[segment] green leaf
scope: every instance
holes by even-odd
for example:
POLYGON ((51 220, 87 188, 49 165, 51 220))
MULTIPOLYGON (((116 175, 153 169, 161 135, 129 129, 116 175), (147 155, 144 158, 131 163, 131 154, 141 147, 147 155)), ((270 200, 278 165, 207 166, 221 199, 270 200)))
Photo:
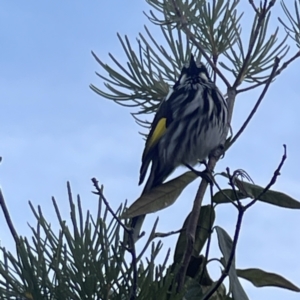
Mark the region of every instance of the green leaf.
POLYGON ((224 189, 222 190, 217 192, 213 197, 213 202, 219 204, 225 203, 229 203, 236 200, 236 195, 238 196, 239 200, 244 199, 249 197, 247 196, 245 196, 241 191, 237 191, 237 193, 236 193, 231 189, 224 189))
MULTIPOLYGON (((183 299, 190 300, 196 300, 203 299, 203 293, 210 287, 201 284, 195 279, 191 278, 187 278, 185 286, 186 290, 185 294, 183 299)), ((226 297, 226 289, 225 287, 222 283, 217 290, 210 299, 211 300, 224 300, 231 299, 226 297)))
MULTIPOLYGON (((218 239, 219 247, 223 255, 225 262, 225 264, 227 264, 230 256, 232 247, 233 247, 233 243, 232 240, 225 230, 218 226, 215 226, 216 230, 218 239)), ((234 299, 245 300, 243 299, 248 300, 248 298, 240 283, 236 273, 235 264, 235 260, 233 259, 229 272, 230 285, 232 294, 234 299)))
POLYGON ((193 172, 189 171, 184 174, 169 181, 141 195, 126 211, 121 217, 124 218, 132 218, 139 215, 152 213, 163 209, 167 207, 172 205, 177 199, 186 186, 196 179, 197 175, 193 172))
POLYGON ((201 299, 202 295, 203 295, 201 286, 195 279, 189 278, 188 277, 186 284, 186 290, 184 299, 190 300, 194 300, 201 299))
POLYGON ((252 268, 248 268, 250 269, 237 269, 236 271, 238 276, 243 278, 251 282, 254 286, 258 287, 271 286, 279 287, 287 289, 298 292, 300 292, 300 288, 296 286, 289 281, 283 277, 277 274, 264 271, 260 269, 252 268))
MULTIPOLYGON (((201 206, 200 214, 200 218, 199 216, 196 232, 193 253, 193 257, 198 257, 206 241, 210 234, 212 226, 214 222, 215 218, 215 213, 214 209, 211 205, 201 206)), ((179 263, 181 262, 186 245, 186 228, 189 221, 190 213, 185 220, 182 228, 182 232, 181 232, 177 242, 174 254, 174 262, 179 263)))
MULTIPOLYGON (((300 202, 285 194, 284 193, 272 190, 269 190, 261 196, 259 198, 260 201, 278 206, 287 208, 296 209, 300 209, 300 202)), ((253 199, 257 197, 261 194, 264 189, 265 188, 256 185, 244 182, 242 182, 243 186, 247 192, 249 194, 253 195, 253 199)))
MULTIPOLYGON (((262 194, 264 188, 260 186, 246 182, 236 179, 236 185, 241 189, 236 192, 240 200, 247 198, 251 198, 254 199, 258 197, 259 201, 267 203, 281 207, 293 209, 300 209, 300 202, 285 194, 279 191, 269 190, 262 194)), ((216 203, 226 203, 231 202, 224 194, 234 201, 236 200, 236 196, 233 190, 227 189, 218 192, 214 195, 213 200, 216 203)), ((226 177, 228 176, 223 175, 226 177)))

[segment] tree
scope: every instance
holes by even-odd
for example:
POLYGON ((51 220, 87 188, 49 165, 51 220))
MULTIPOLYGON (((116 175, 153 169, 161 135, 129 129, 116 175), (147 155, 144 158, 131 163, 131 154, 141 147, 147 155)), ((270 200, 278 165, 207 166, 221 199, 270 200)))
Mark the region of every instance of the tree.
MULTIPOLYGON (((130 218, 140 214, 154 212, 173 204, 187 185, 198 177, 192 172, 187 172, 142 196, 126 210, 121 206, 116 213, 112 211, 97 180, 93 179, 96 193, 99 197, 98 214, 95 219, 88 213, 84 221, 79 198, 77 217, 71 190, 68 186, 72 222, 74 230, 73 235, 60 215, 54 198, 53 201, 62 230, 57 237, 44 218, 41 209, 36 210, 31 207, 38 221, 37 229, 33 229, 33 244, 18 236, 10 220, 3 197, 1 197, 1 204, 16 244, 18 255, 17 259, 3 248, 4 260, 0 267, 1 276, 5 279, 0 281, 1 294, 5 297, 21 297, 31 299, 82 299, 86 297, 96 299, 183 299, 244 299, 248 299, 237 277, 245 278, 257 286, 278 286, 299 292, 299 288, 280 276, 257 269, 238 270, 235 266, 234 257, 244 214, 257 200, 283 207, 300 209, 300 203, 286 194, 270 190, 280 174, 281 168, 286 158, 286 146, 284 146, 282 158, 267 187, 254 185, 246 171, 228 169, 221 175, 229 180, 230 188, 220 188, 217 175, 214 181, 216 193, 206 180, 202 180, 195 197, 194 206, 180 231, 173 261, 169 267, 167 259, 156 269, 154 259, 161 247, 161 242, 152 244, 152 259, 145 264, 142 259, 145 251, 156 237, 155 224, 142 252, 137 254, 134 245, 127 249, 122 241, 122 231, 132 234, 122 217, 130 218), (232 240, 223 228, 214 225, 215 208, 222 203, 234 205, 238 211, 235 234, 232 240), (216 232, 223 258, 219 260, 224 271, 217 282, 211 281, 206 267, 209 262, 210 238, 216 232), (211 199, 211 205, 201 205, 207 189, 211 199), (230 285, 227 291, 222 281, 229 275, 230 285), (130 266, 126 259, 126 252, 130 254, 130 266), (242 199, 252 199, 246 205, 242 199), (17 274, 17 278, 10 270, 11 266, 17 274), (108 219, 107 214, 112 213, 112 220, 108 219)), ((150 11, 147 17, 161 28, 169 49, 160 46, 146 27, 147 36, 140 34, 138 51, 134 51, 127 37, 117 35, 128 58, 128 66, 121 65, 116 58, 109 54, 117 68, 106 64, 93 52, 94 57, 108 76, 97 73, 105 83, 108 92, 91 85, 92 90, 102 96, 125 106, 135 106, 140 110, 132 115, 141 126, 149 127, 149 122, 141 119, 140 115, 154 112, 181 70, 183 64, 192 53, 202 58, 210 68, 213 80, 225 84, 230 120, 233 113, 234 104, 239 95, 253 89, 260 89, 261 93, 243 126, 227 139, 225 145, 226 152, 237 141, 252 118, 265 96, 269 87, 285 68, 300 56, 300 34, 299 1, 295 1, 292 13, 285 3, 280 2, 287 21, 279 20, 287 35, 278 42, 278 28, 268 37, 272 9, 276 1, 262 1, 259 7, 249 0, 249 6, 253 11, 254 16, 248 44, 244 42, 241 33, 241 23, 243 14, 239 13, 239 1, 203 1, 147 0, 156 13, 150 11), (289 57, 290 39, 299 49, 289 57)), ((208 163, 213 170, 220 158, 220 153, 214 153, 208 163)))

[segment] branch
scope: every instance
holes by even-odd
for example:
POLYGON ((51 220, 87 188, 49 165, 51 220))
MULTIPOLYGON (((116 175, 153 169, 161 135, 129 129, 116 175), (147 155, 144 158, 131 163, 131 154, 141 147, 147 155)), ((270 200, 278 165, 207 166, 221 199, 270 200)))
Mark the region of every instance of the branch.
POLYGON ((0 205, 2 209, 6 222, 9 228, 12 235, 17 246, 20 245, 20 240, 16 230, 14 226, 7 208, 3 195, 1 189, 0 190, 0 205))
POLYGON ((126 226, 123 223, 115 213, 110 206, 107 200, 103 194, 103 193, 98 184, 98 182, 96 178, 93 178, 91 179, 93 183, 95 188, 96 188, 97 192, 93 192, 94 194, 99 195, 99 196, 106 206, 108 210, 112 215, 117 222, 126 232, 130 234, 131 233, 131 229, 130 229, 126 226))
MULTIPOLYGON (((133 274, 133 278, 132 289, 130 297, 130 300, 135 300, 137 296, 137 259, 136 254, 135 245, 133 237, 133 231, 123 224, 123 223, 120 219, 115 213, 110 206, 108 202, 98 184, 97 178, 93 178, 91 179, 97 191, 92 193, 99 195, 100 198, 104 203, 108 210, 112 215, 113 217, 129 236, 129 247, 125 247, 131 254, 132 258, 131 267, 132 265, 133 274)), ((130 275, 129 273, 128 276, 130 275)))
MULTIPOLYGON (((286 150, 286 145, 283 145, 284 149, 284 153, 278 167, 274 172, 274 174, 269 183, 259 195, 247 205, 243 206, 239 200, 238 203, 238 212, 239 210, 236 226, 231 252, 225 268, 221 276, 214 286, 212 290, 207 293, 202 300, 208 300, 217 290, 229 273, 230 268, 234 259, 235 252, 240 231, 243 217, 246 210, 250 207, 263 195, 270 189, 272 185, 274 185, 277 179, 280 174, 281 169, 287 157, 286 150)), ((236 176, 234 174, 231 176, 228 167, 227 169, 227 173, 229 177, 230 184, 235 191, 235 185, 234 181, 236 176)))
POLYGON ((158 217, 157 217, 154 224, 151 232, 145 245, 139 255, 137 259, 137 261, 138 261, 142 258, 144 254, 155 237, 155 232, 159 219, 158 217))
POLYGON ((245 129, 249 123, 256 112, 264 97, 271 83, 273 78, 275 77, 276 71, 279 65, 280 59, 277 57, 276 56, 274 63, 271 74, 270 75, 261 94, 253 108, 246 120, 237 133, 232 139, 229 144, 227 149, 236 141, 245 129))
POLYGON ((237 207, 237 205, 234 201, 234 200, 229 197, 229 196, 224 193, 223 188, 222 190, 219 184, 218 184, 216 180, 214 180, 214 186, 215 184, 217 188, 220 193, 228 200, 229 200, 229 202, 233 204, 233 205, 237 207))
POLYGON ((245 209, 247 209, 251 206, 265 194, 275 183, 277 179, 280 174, 281 169, 284 163, 287 158, 286 144, 283 145, 284 149, 284 153, 278 167, 277 168, 274 172, 273 176, 270 181, 269 183, 259 195, 253 200, 248 204, 245 207, 245 209))
POLYGON ((235 199, 237 202, 238 203, 234 206, 238 209, 238 211, 241 205, 240 199, 239 198, 237 194, 237 189, 236 191, 234 180, 235 182, 235 175, 231 176, 229 167, 227 167, 226 170, 229 180, 229 184, 231 187, 234 193, 235 199))
POLYGON ((230 83, 217 67, 206 52, 204 50, 202 46, 197 40, 193 33, 192 33, 188 27, 188 22, 185 17, 181 12, 179 8, 176 3, 176 0, 171 0, 174 9, 177 17, 179 18, 181 27, 183 31, 189 39, 197 48, 201 54, 207 61, 212 68, 218 75, 223 81, 227 87, 228 88, 230 87, 230 83))
POLYGON ((217 282, 215 283, 214 288, 207 293, 202 299, 203 300, 208 300, 217 290, 228 275, 231 266, 234 259, 236 247, 241 227, 241 225, 245 210, 244 209, 242 205, 239 210, 238 218, 237 220, 233 243, 230 255, 225 268, 221 276, 217 282))
MULTIPOLYGON (((181 291, 183 288, 185 280, 187 269, 193 252, 193 248, 195 239, 195 235, 199 216, 200 214, 202 203, 208 184, 207 180, 202 179, 195 198, 193 207, 190 216, 189 221, 187 225, 186 232, 187 241, 185 250, 183 255, 183 259, 179 270, 177 276, 177 283, 178 281, 177 291, 181 291)), ((208 169, 213 170, 215 166, 218 159, 213 156, 209 160, 208 165, 208 169)))
POLYGON ((167 232, 168 233, 163 233, 157 232, 154 234, 154 238, 162 238, 177 234, 182 232, 183 230, 184 229, 179 229, 179 230, 167 232))

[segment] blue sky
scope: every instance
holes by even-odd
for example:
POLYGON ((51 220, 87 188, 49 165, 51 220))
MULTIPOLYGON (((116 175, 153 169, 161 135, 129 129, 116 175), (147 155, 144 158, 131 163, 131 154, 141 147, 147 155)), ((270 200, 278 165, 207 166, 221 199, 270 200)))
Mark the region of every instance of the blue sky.
MULTIPOLYGON (((67 179, 71 182, 74 194, 80 194, 85 208, 93 209, 97 204, 97 198, 90 193, 93 188, 90 178, 95 177, 105 186, 105 193, 114 209, 127 199, 131 204, 139 195, 142 188, 137 185, 140 165, 140 159, 144 144, 137 131, 141 130, 130 115, 130 110, 100 97, 89 89, 89 83, 101 87, 102 81, 95 75, 95 71, 104 74, 91 55, 91 49, 105 62, 110 62, 108 55, 109 51, 120 61, 125 63, 125 56, 115 33, 127 34, 134 45, 138 32, 144 32, 143 25, 149 23, 142 12, 150 10, 144 1, 91 1, 50 1, 1 1, 0 22, 1 53, 0 62, 1 87, 0 92, 0 154, 3 158, 0 168, 0 185, 19 234, 31 236, 27 223, 34 225, 35 221, 28 204, 30 199, 35 206, 40 205, 49 221, 55 223, 56 217, 50 197, 55 197, 65 219, 69 216, 66 186, 67 179)), ((283 152, 282 144, 286 142, 288 149, 288 158, 274 189, 284 192, 300 201, 299 182, 300 178, 299 171, 299 73, 300 61, 295 61, 272 85, 260 109, 243 135, 218 165, 217 171, 222 171, 228 166, 232 170, 239 168, 245 169, 258 185, 267 184, 279 162, 283 152)), ((255 267, 281 274, 299 286, 300 270, 299 211, 283 209, 257 202, 245 215, 237 251, 237 268, 255 267)), ((172 207, 147 217, 145 231, 160 215, 159 231, 167 231, 179 228, 192 206, 197 183, 193 183, 172 207)), ((299 299, 299 294, 276 288, 257 288, 242 280, 250 299, 299 299)), ((258 96, 258 91, 240 95, 237 99, 233 122, 233 131, 238 130, 258 96)), ((217 224, 223 226, 232 237, 238 212, 228 205, 217 207, 217 224)), ((13 250, 13 243, 4 219, 0 213, 1 231, 0 235, 1 245, 13 250)), ((164 240, 164 253, 168 247, 174 247, 175 237, 164 240)), ((280 16, 280 7, 278 3, 273 16, 280 16)), ((163 39, 155 28, 158 42, 163 43, 163 39)), ((212 272, 217 275, 219 270, 216 264, 212 272)), ((219 257, 219 253, 215 249, 212 253, 219 257)), ((248 3, 243 9, 250 10, 248 3)), ((290 56, 296 51, 293 47, 290 56)), ((176 174, 184 171, 180 168, 176 174)))

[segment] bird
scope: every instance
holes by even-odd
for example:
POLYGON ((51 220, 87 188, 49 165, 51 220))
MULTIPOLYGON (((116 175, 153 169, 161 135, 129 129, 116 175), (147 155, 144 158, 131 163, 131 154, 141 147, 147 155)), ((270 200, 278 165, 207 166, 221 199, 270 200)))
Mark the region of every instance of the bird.
MULTIPOLYGON (((140 170, 140 174, 139 185, 143 183, 151 162, 150 172, 142 193, 143 194, 162 184, 173 171, 180 165, 186 166, 191 169, 199 162, 205 160, 213 150, 221 146, 224 141, 224 135, 226 132, 228 111, 227 106, 227 102, 216 85, 211 79, 207 69, 201 61, 196 61, 192 53, 189 60, 183 67, 179 77, 172 88, 169 89, 169 93, 162 100, 157 110, 151 125, 150 131, 146 139, 145 147, 142 156, 142 162, 140 170)), ((133 230, 133 239, 134 243, 139 239, 140 231, 145 215, 139 215, 131 219, 131 227, 133 230)))

